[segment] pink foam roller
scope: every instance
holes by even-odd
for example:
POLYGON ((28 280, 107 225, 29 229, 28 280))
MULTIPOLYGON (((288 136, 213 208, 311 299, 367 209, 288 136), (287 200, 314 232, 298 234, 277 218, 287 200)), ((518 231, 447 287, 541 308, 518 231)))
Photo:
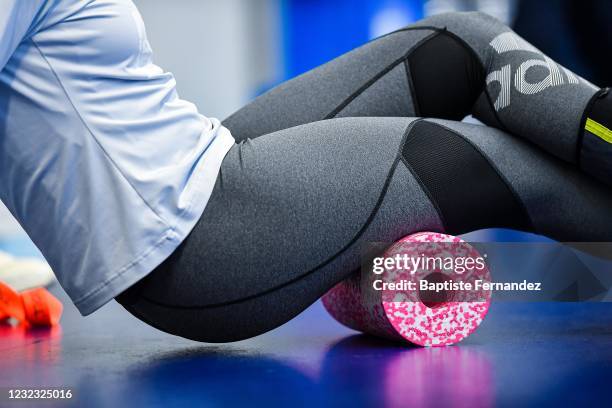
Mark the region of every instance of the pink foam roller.
POLYGON ((328 312, 339 322, 353 329, 378 336, 405 341, 422 346, 441 346, 455 344, 468 336, 480 325, 488 311, 491 294, 486 285, 490 280, 490 273, 482 255, 469 244, 457 237, 438 233, 424 232, 408 236, 395 243, 384 252, 382 258, 421 259, 423 263, 417 266, 408 262, 398 265, 386 265, 383 273, 375 274, 372 268, 363 268, 361 272, 335 286, 323 298, 323 303, 328 312), (420 290, 421 281, 442 285, 446 280, 457 286, 448 290, 436 291, 420 290), (373 286, 381 287, 383 283, 401 283, 408 287, 408 282, 413 282, 412 290, 396 288, 377 290, 373 286), (447 267, 464 263, 463 267, 447 267), (478 261, 465 263, 465 259, 478 261), (440 262, 430 261, 439 258, 440 262))

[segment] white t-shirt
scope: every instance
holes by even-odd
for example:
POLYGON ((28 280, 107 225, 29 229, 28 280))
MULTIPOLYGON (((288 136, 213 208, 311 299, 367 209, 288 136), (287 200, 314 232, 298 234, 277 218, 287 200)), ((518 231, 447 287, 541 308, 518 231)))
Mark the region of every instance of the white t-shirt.
POLYGON ((191 103, 181 100, 177 94, 173 75, 154 65, 142 18, 130 0, 0 0, 0 197, 28 233, 50 264, 63 287, 83 314, 89 314, 145 276, 170 255, 191 230, 203 212, 212 191, 222 160, 234 141, 229 131, 217 120, 201 116, 191 103))

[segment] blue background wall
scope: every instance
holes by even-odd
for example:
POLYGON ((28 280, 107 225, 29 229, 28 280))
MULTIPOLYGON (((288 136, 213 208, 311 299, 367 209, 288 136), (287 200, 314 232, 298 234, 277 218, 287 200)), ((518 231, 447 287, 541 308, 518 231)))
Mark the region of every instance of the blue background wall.
POLYGON ((377 36, 401 27, 421 18, 423 14, 423 1, 417 0, 337 0, 333 1, 317 0, 284 0, 281 5, 283 32, 283 46, 285 65, 285 77, 290 78, 317 66, 354 48, 377 36))

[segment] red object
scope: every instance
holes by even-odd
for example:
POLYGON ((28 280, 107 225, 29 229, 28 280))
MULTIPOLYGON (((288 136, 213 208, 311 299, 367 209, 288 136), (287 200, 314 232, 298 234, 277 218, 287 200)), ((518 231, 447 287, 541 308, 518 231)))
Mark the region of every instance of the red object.
POLYGON ((0 320, 4 320, 8 318, 13 318, 21 322, 26 322, 34 326, 53 326, 59 323, 63 310, 63 306, 60 301, 44 288, 37 288, 18 293, 9 286, 0 281, 0 320))
POLYGON ((20 321, 25 321, 25 313, 20 295, 9 286, 1 282, 0 283, 0 315, 3 319, 10 318, 14 318, 20 321))
POLYGON ((21 297, 25 312, 26 320, 31 324, 35 326, 53 326, 58 324, 62 314, 63 308, 62 303, 44 288, 36 288, 21 293, 21 297))

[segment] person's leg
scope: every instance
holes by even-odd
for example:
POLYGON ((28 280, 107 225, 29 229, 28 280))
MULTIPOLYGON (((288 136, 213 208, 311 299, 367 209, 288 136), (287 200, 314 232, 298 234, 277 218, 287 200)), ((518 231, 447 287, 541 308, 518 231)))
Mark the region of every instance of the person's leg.
POLYGON ((282 84, 256 99, 223 122, 232 132, 237 141, 253 138, 279 130, 323 119, 353 116, 386 116, 401 117, 418 116, 460 120, 471 113, 487 124, 531 140, 547 151, 573 164, 578 164, 588 173, 611 185, 612 178, 612 97, 551 60, 492 17, 481 13, 448 13, 428 18, 416 24, 377 39, 301 76, 282 84))
POLYGON ((528 144, 495 129, 455 122, 404 118, 345 118, 317 122, 280 131, 235 145, 225 158, 213 194, 201 219, 191 234, 167 261, 118 299, 129 311, 151 325, 170 333, 197 340, 215 342, 238 340, 262 333, 286 322, 359 267, 361 246, 368 242, 391 242, 416 231, 436 231, 458 234, 488 227, 504 227, 537 232, 560 240, 583 241, 607 241, 612 239, 612 191, 578 172, 570 166, 528 144))

